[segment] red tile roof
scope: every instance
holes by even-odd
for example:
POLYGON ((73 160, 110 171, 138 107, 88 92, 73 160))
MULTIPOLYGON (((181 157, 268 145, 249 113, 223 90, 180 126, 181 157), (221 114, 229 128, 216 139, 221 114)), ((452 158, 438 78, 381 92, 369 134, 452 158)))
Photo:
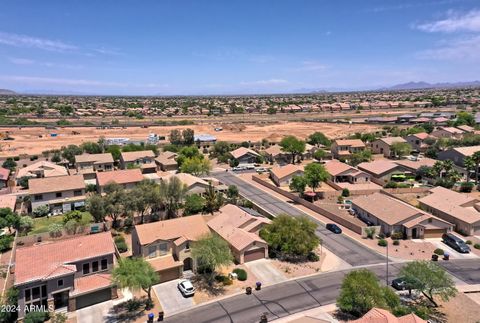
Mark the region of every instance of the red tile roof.
POLYGON ((119 184, 136 183, 141 182, 144 178, 140 169, 129 169, 125 170, 120 170, 104 172, 98 172, 97 175, 98 186, 104 186, 109 183, 112 182, 119 184))
POLYGON ((76 278, 74 281, 74 290, 72 296, 76 296, 109 287, 112 285, 112 280, 110 274, 95 274, 76 278))
POLYGON ((9 174, 10 174, 10 170, 2 167, 0 167, 0 180, 6 180, 4 181, 8 180, 9 174))
POLYGON ((109 232, 80 236, 58 241, 42 243, 33 246, 20 248, 16 249, 15 270, 15 285, 17 285, 37 280, 48 279, 52 274, 56 276, 67 273, 72 269, 68 264, 85 259, 111 254, 115 252, 112 236, 109 232))

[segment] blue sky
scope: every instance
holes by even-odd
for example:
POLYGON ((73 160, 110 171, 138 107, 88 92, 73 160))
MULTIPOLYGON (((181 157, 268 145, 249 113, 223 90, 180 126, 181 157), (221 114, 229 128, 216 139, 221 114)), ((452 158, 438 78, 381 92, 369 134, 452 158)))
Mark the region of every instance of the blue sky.
POLYGON ((317 0, 203 0, 159 0, 45 1, 3 0, 0 12, 0 87, 20 91, 59 93, 160 95, 193 94, 279 93, 310 89, 370 89, 412 81, 443 82, 468 81, 480 79, 480 2, 476 0, 377 0, 325 1, 317 0))

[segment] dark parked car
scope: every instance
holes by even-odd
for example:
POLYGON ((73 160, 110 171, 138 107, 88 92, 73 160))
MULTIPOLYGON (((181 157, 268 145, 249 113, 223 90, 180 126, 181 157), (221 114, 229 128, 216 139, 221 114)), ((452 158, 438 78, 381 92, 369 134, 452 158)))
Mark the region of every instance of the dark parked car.
POLYGON ((449 233, 446 233, 442 235, 442 242, 449 246, 453 249, 461 253, 468 253, 471 251, 469 246, 461 239, 453 234, 449 233))
POLYGON ((393 280, 391 285, 392 285, 393 288, 397 290, 408 290, 408 285, 404 278, 400 277, 393 280))
POLYGON ((337 226, 338 225, 332 223, 328 223, 326 226, 327 229, 332 232, 336 234, 341 234, 342 232, 341 228, 337 226))

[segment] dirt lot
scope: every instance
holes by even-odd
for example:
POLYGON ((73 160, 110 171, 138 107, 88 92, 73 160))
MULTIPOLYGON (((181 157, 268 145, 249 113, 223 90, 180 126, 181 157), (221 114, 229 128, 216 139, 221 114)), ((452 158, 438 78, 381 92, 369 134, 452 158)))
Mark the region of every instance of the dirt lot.
POLYGON ((148 134, 153 133, 167 137, 171 130, 178 129, 192 128, 198 134, 213 134, 221 141, 239 142, 244 141, 260 141, 264 138, 277 143, 284 135, 293 135, 303 138, 316 131, 321 131, 331 138, 341 137, 356 132, 370 132, 380 128, 379 126, 357 124, 347 125, 343 124, 321 123, 283 122, 272 124, 249 124, 237 126, 226 126, 223 131, 215 132, 213 125, 161 126, 145 128, 135 127, 108 129, 98 129, 94 127, 78 127, 60 128, 53 130, 48 130, 42 127, 24 127, 20 129, 0 128, 0 133, 10 132, 10 136, 15 140, 0 142, 0 157, 13 156, 24 154, 41 154, 44 150, 56 149, 69 144, 80 144, 86 141, 97 141, 102 135, 106 138, 129 138, 133 140, 146 140, 148 134), (56 137, 51 137, 52 133, 56 133, 56 137), (79 133, 74 136, 73 132, 79 133))

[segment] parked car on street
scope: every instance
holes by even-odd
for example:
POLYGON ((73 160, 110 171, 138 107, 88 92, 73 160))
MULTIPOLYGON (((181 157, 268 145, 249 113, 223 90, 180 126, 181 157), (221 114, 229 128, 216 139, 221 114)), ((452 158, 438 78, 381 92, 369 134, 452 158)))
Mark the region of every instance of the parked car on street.
POLYGON ((180 281, 179 282, 177 286, 180 291, 184 297, 186 297, 193 296, 195 293, 195 289, 190 280, 184 279, 180 281))
POLYGON ((333 223, 328 223, 327 225, 326 223, 326 228, 330 231, 336 234, 341 234, 342 232, 341 228, 335 224, 333 223))
POLYGON ((468 253, 472 250, 470 248, 463 240, 451 233, 446 233, 442 235, 442 242, 449 246, 453 249, 461 253, 468 253))

